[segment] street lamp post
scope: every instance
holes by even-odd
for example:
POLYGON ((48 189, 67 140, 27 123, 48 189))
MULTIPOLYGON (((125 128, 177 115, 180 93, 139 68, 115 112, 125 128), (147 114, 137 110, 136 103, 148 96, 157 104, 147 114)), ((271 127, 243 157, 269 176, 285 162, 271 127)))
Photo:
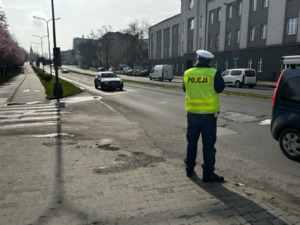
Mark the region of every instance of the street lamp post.
MULTIPOLYGON (((42 20, 46 22, 47 26, 48 43, 48 50, 50 65, 50 73, 52 76, 52 63, 51 56, 50 45, 50 41, 49 28, 48 24, 52 19, 47 20, 43 18, 39 17, 33 16, 33 18, 42 20)), ((61 18, 58 18, 54 20, 58 20, 61 18)))
MULTIPOLYGON (((44 37, 48 37, 46 36, 32 35, 35 37, 39 37, 41 41, 41 47, 42 59, 44 57, 43 54, 43 44, 42 40, 44 37)), ((43 63, 43 72, 44 70, 44 61, 43 63)))
POLYGON ((54 61, 55 75, 56 79, 54 84, 53 91, 54 96, 58 97, 58 98, 63 95, 63 92, 62 85, 63 84, 59 83, 58 70, 58 66, 60 58, 60 49, 56 47, 56 36, 55 21, 54 4, 53 0, 51 0, 52 6, 52 12, 53 30, 53 40, 54 46, 53 50, 54 56, 54 61))

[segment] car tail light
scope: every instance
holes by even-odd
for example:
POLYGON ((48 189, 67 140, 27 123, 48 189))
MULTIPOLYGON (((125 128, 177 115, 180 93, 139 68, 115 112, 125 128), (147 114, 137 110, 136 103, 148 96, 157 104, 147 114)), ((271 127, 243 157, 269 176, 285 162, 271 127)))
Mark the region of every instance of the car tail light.
POLYGON ((276 105, 275 104, 275 101, 277 93, 278 87, 283 75, 284 71, 285 70, 283 70, 280 75, 277 82, 273 97, 272 106, 276 105))

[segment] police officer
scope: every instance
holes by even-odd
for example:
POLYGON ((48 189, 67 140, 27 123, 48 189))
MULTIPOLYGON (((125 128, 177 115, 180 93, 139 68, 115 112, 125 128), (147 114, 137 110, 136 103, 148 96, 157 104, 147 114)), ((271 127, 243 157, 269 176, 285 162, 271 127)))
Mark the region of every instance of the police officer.
POLYGON ((204 163, 202 164, 203 172, 203 176, 202 178, 203 182, 209 182, 213 181, 220 182, 224 181, 224 177, 216 175, 214 172, 215 158, 216 150, 214 146, 216 141, 217 118, 220 108, 218 94, 224 90, 225 86, 224 81, 219 70, 217 70, 209 66, 210 60, 214 58, 213 54, 204 50, 196 50, 197 58, 195 67, 185 71, 183 77, 183 90, 185 91, 186 95, 185 107, 187 112, 187 132, 186 136, 187 140, 187 152, 185 160, 184 160, 186 168, 186 174, 188 177, 192 177, 194 173, 194 168, 196 164, 197 150, 197 146, 200 135, 202 136, 203 154, 203 159, 204 163))

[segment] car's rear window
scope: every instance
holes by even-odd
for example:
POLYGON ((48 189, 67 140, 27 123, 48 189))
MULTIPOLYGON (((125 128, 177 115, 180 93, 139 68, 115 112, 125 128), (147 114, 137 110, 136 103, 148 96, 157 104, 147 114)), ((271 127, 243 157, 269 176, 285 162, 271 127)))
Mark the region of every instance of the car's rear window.
POLYGON ((299 90, 300 84, 300 75, 299 77, 295 77, 290 79, 285 83, 283 87, 280 95, 280 99, 283 101, 299 104, 300 104, 300 88, 299 90))
POLYGON ((250 77, 255 77, 255 72, 251 70, 246 70, 245 72, 245 76, 250 77))

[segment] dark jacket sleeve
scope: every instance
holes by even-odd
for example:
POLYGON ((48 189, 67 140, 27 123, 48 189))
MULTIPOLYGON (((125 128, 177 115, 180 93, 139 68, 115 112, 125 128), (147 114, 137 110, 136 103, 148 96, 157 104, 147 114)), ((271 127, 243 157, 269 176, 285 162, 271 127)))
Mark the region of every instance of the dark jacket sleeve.
POLYGON ((215 73, 214 84, 214 88, 217 93, 221 93, 224 89, 225 88, 225 84, 220 70, 217 70, 216 75, 215 73))

